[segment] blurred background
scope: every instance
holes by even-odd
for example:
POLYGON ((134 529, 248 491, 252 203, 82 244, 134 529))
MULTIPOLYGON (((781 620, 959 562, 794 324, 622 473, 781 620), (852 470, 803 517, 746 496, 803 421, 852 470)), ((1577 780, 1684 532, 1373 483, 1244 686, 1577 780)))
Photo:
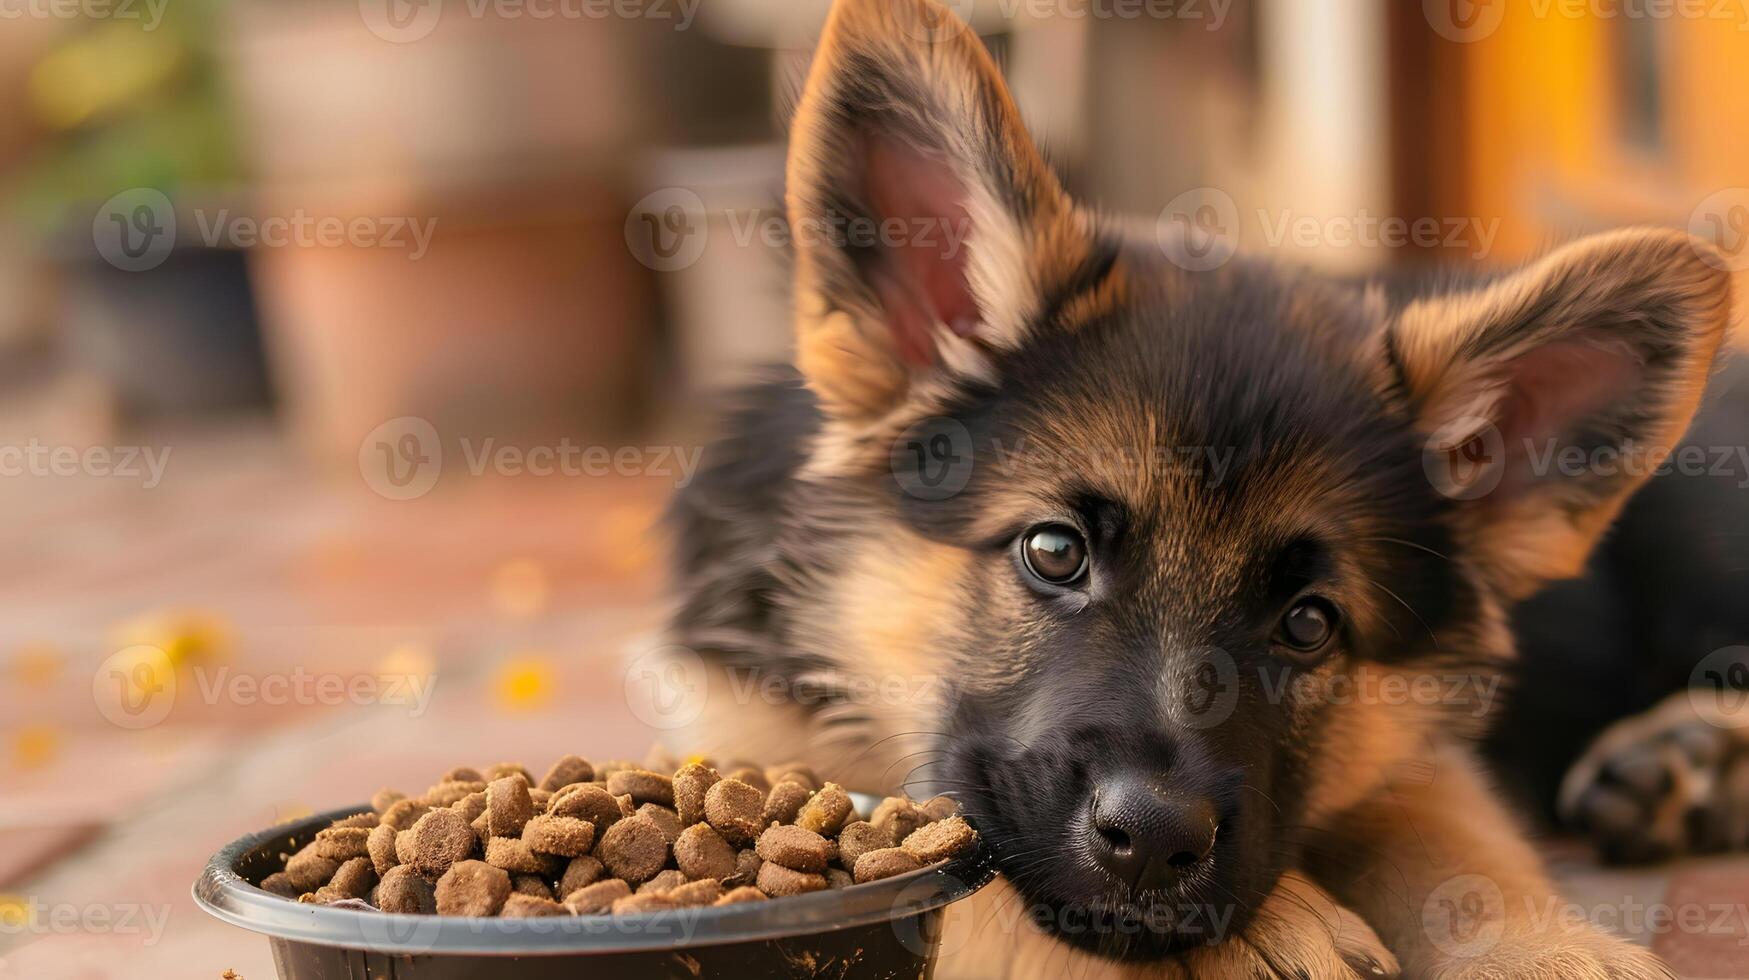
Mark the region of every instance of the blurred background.
MULTIPOLYGON (((0 978, 271 977, 266 943, 199 914, 186 892, 209 853, 242 832, 362 799, 384 782, 419 789, 452 765, 517 759, 540 771, 561 752, 639 757, 662 722, 641 709, 636 660, 661 620, 661 544, 651 525, 698 464, 714 394, 788 355, 782 191, 783 123, 827 0, 0 0, 0 598, 0 978)), ((1003 61, 1026 115, 1077 195, 1160 235, 1189 233, 1219 257, 1238 247, 1347 273, 1430 263, 1510 263, 1571 235, 1634 221, 1682 227, 1715 242, 1734 271, 1749 269, 1749 4, 1726 0, 957 0, 1003 61)), ((1616 898, 1729 890, 1745 879, 1710 865, 1617 876, 1573 861, 1572 881, 1616 898)), ((1644 934, 1690 976, 1745 976, 1735 939, 1644 934)))

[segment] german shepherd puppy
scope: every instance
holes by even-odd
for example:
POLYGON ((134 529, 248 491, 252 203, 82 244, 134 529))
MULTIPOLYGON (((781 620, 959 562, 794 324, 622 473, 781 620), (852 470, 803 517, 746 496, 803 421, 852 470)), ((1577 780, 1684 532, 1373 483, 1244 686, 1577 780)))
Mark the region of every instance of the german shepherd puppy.
POLYGON ((1649 951, 1549 912, 1556 893, 1517 823, 1484 777, 1473 745, 1514 647, 1512 609, 1546 583, 1574 576, 1653 465, 1550 467, 1546 446, 1654 463, 1689 427, 1729 322, 1730 280, 1687 235, 1645 229, 1584 238, 1494 281, 1415 294, 1340 283, 1245 259, 1191 272, 1152 244, 1132 246, 1064 195, 977 36, 931 0, 837 0, 794 119, 785 198, 795 241, 796 371, 753 392, 675 510, 679 604, 671 635, 708 673, 701 720, 677 741, 725 756, 805 757, 854 788, 952 794, 980 829, 1004 876, 948 934, 943 972, 988 976, 1211 976, 1666 977, 1649 951))

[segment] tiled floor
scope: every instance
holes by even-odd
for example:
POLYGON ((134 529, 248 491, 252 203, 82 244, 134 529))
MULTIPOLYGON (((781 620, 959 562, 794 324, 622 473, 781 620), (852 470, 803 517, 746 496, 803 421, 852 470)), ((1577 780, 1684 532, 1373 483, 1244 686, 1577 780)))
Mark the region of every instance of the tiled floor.
MULTIPOLYGON (((624 703, 621 653, 648 639, 658 617, 659 570, 649 527, 671 487, 653 478, 467 480, 406 503, 376 497, 354 473, 317 474, 295 467, 262 428, 176 441, 164 483, 151 491, 115 480, 58 478, 0 481, 0 555, 0 818, 0 980, 182 980, 217 977, 228 968, 251 980, 274 976, 265 942, 201 914, 187 892, 209 854, 225 841, 273 822, 363 799, 384 783, 418 787, 454 763, 517 759, 538 767, 565 747, 635 757, 647 747, 624 703), (160 688, 120 712, 112 653, 144 638, 179 651, 173 697, 160 688), (401 697, 383 688, 336 696, 319 679, 410 677, 430 682, 420 696, 401 697)), ((1689 978, 1749 976, 1749 911, 1717 928, 1677 928, 1632 910, 1667 903, 1743 908, 1749 901, 1749 861, 1706 862, 1631 874, 1595 868, 1577 850, 1553 849, 1574 903, 1595 915, 1620 915, 1624 930, 1657 947, 1689 978)))

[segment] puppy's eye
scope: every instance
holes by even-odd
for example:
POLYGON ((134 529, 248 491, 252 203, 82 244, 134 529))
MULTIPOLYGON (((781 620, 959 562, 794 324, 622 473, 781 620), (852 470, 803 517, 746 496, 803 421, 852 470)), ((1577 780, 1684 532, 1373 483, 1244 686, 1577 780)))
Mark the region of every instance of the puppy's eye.
POLYGON ((1338 616, 1336 609, 1324 599, 1308 596, 1298 601, 1288 609, 1277 629, 1278 642, 1301 656, 1318 653, 1324 649, 1335 635, 1338 616))
POLYGON ((1069 585, 1084 576, 1088 564, 1086 542, 1079 532, 1067 525, 1044 525, 1027 532, 1021 543, 1022 558, 1029 572, 1044 582, 1054 585, 1069 585))

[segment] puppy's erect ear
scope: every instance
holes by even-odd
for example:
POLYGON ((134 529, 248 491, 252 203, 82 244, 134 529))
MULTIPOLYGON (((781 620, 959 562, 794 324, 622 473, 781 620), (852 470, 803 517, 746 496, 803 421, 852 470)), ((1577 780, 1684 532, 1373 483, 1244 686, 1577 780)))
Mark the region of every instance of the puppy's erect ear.
POLYGON ((1692 418, 1729 318, 1729 275, 1703 257, 1707 246, 1674 231, 1632 230, 1590 237, 1562 247, 1518 273, 1474 292, 1421 300, 1404 308, 1384 336, 1389 371, 1427 438, 1426 473, 1441 491, 1457 499, 1458 533, 1498 590, 1511 598, 1523 597, 1548 580, 1578 575, 1590 550, 1632 492, 1663 463, 1692 418))
POLYGON ((974 32, 934 0, 837 0, 816 53, 793 125, 787 175, 787 207, 796 246, 797 364, 831 419, 862 425, 886 418, 906 403, 988 374, 991 355, 1020 346, 1048 302, 1096 260, 1090 221, 1076 211, 1032 142, 996 67, 974 32))

